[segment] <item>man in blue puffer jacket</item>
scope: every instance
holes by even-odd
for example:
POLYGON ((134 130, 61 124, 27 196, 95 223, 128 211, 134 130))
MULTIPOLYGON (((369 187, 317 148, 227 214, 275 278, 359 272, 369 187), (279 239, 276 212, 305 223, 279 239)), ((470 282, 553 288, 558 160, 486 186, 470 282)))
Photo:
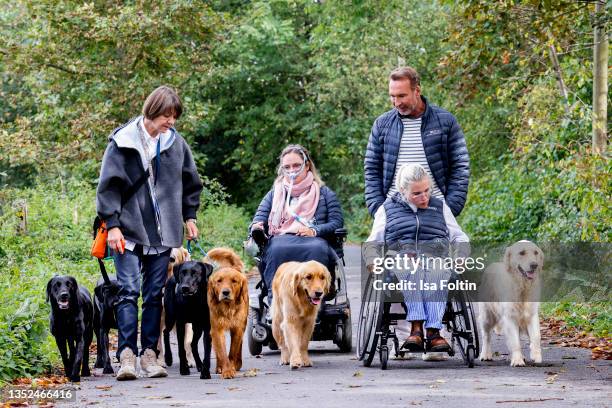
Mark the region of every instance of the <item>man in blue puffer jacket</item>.
POLYGON ((389 94, 394 108, 378 117, 374 123, 368 142, 364 165, 365 171, 365 197, 369 213, 374 216, 386 199, 393 196, 397 191, 394 180, 396 172, 403 164, 413 163, 422 165, 433 180, 432 193, 434 197, 444 199, 454 216, 459 215, 463 208, 467 197, 469 177, 469 158, 464 135, 455 117, 446 110, 430 104, 420 93, 420 81, 417 71, 410 67, 395 69, 389 76, 389 94))

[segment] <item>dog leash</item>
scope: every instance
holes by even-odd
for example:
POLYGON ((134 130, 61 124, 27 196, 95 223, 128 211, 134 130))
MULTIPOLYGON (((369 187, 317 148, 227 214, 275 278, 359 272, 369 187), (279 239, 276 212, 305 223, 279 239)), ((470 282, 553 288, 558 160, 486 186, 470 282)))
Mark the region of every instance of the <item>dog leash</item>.
POLYGON ((193 242, 196 248, 201 252, 204 257, 207 257, 208 255, 206 251, 201 247, 196 238, 192 238, 194 239, 188 239, 187 242, 187 250, 190 255, 192 254, 193 250, 191 244, 193 242))
MULTIPOLYGON (((193 242, 195 246, 202 254, 205 258, 209 256, 208 255, 206 251, 202 248, 198 242, 198 240, 194 238, 195 239, 187 240, 187 250, 190 255, 191 255, 193 250, 192 249, 191 243, 193 242)), ((219 265, 215 262, 211 260, 208 260, 207 263, 209 263, 213 267, 207 275, 207 279, 209 278, 216 269, 218 269, 219 265)))

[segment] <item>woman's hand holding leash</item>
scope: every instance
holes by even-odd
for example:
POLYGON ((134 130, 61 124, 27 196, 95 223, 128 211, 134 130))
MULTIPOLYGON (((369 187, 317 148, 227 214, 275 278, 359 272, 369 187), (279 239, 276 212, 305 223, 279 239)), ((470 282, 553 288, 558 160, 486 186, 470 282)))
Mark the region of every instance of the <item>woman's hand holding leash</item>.
POLYGON ((191 240, 197 238, 198 236, 198 229, 196 225, 195 220, 191 219, 190 219, 186 221, 186 236, 187 240, 191 240))

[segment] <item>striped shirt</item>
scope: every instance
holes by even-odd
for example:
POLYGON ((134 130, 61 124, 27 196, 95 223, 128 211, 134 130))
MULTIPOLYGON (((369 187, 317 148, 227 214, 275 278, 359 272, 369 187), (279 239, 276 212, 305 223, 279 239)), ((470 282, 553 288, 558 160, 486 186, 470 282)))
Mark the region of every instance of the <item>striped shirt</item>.
POLYGON ((429 167, 426 157, 421 136, 421 118, 414 119, 406 118, 402 118, 403 128, 403 132, 400 144, 396 166, 392 185, 386 197, 390 197, 398 191, 396 185, 396 176, 398 171, 402 165, 412 163, 419 164, 424 168, 431 178, 432 182, 432 195, 440 199, 445 200, 437 184, 429 167))

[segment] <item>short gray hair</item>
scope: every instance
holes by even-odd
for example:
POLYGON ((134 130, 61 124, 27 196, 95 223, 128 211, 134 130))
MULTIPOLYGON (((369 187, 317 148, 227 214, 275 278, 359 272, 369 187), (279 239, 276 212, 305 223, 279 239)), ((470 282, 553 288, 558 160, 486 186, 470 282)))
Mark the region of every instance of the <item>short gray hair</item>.
POLYGON ((432 183, 431 178, 427 172, 421 165, 412 163, 413 164, 406 164, 402 165, 397 173, 396 180, 396 185, 399 191, 409 191, 410 186, 415 182, 419 182, 426 179, 429 180, 431 187, 432 183))

